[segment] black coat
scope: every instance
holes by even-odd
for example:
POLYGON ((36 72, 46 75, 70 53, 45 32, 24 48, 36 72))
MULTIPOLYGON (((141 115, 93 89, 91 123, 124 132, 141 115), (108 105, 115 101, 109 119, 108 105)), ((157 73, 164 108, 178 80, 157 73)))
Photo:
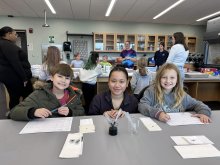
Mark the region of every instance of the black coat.
MULTIPOLYGON (((114 109, 112 103, 110 90, 106 92, 102 93, 95 96, 90 105, 89 112, 90 115, 101 115, 106 111, 110 111, 108 110, 114 109)), ((134 95, 129 95, 128 92, 125 92, 124 95, 124 100, 123 100, 121 105, 120 108, 124 111, 131 113, 137 113, 138 104, 138 100, 136 99, 134 95)))
POLYGON ((19 54, 21 51, 21 49, 16 45, 12 42, 8 40, 4 39, 0 39, 0 81, 4 82, 5 81, 17 81, 17 83, 22 82, 22 83, 26 81, 27 81, 27 77, 23 68, 20 58, 19 54))

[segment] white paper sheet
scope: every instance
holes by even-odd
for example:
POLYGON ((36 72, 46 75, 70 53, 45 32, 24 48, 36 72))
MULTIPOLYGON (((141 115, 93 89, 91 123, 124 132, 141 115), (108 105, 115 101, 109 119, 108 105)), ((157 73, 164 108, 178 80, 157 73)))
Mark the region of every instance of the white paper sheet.
POLYGON ((185 125, 201 124, 205 124, 203 123, 202 123, 198 117, 192 117, 192 114, 188 112, 179 112, 177 113, 168 113, 168 115, 169 115, 171 119, 167 122, 167 124, 172 126, 185 125))
POLYGON ((25 126, 20 132, 19 134, 35 133, 44 132, 56 132, 69 131, 71 130, 72 122, 73 117, 62 117, 58 118, 52 118, 40 119, 36 119, 32 121, 29 121, 25 126))
POLYGON ((80 133, 94 133, 95 131, 95 127, 93 123, 93 119, 91 118, 87 119, 80 119, 80 123, 79 130, 80 133))
POLYGON ((68 135, 65 142, 63 147, 59 156, 61 158, 76 158, 80 156, 81 154, 82 156, 83 146, 83 134, 81 133, 76 133, 72 134, 68 134, 68 135))
POLYGON ((141 117, 140 119, 146 128, 150 131, 161 131, 162 129, 149 117, 141 117))
POLYGON ((214 147, 214 146, 210 144, 205 144, 207 145, 194 145, 178 146, 174 146, 174 147, 182 157, 183 158, 185 159, 190 158, 197 158, 214 157, 220 157, 220 151, 214 147))
POLYGON ((171 138, 176 144, 177 145, 196 145, 201 144, 199 145, 204 144, 214 144, 213 142, 209 140, 206 136, 202 135, 199 135, 195 136, 171 136, 171 138))

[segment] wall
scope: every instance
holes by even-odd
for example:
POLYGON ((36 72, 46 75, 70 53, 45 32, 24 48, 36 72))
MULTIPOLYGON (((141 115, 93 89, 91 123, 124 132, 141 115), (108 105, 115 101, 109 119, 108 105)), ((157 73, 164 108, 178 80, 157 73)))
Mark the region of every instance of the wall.
MULTIPOLYGON (((135 33, 146 34, 144 33, 153 34, 173 34, 174 32, 181 31, 186 35, 195 36, 197 37, 197 52, 203 52, 203 45, 202 41, 206 26, 200 26, 178 25, 162 24, 140 23, 116 22, 92 21, 85 21, 62 19, 47 19, 47 23, 51 26, 47 28, 41 26, 44 22, 44 18, 29 18, 17 17, 11 18, 0 16, 0 27, 6 26, 10 26, 15 29, 27 29, 27 42, 30 46, 28 52, 30 64, 41 64, 42 60, 41 51, 41 44, 45 44, 49 42, 48 39, 49 36, 55 36, 55 43, 59 43, 62 44, 66 39, 66 30, 70 33, 83 33, 102 32, 124 33, 137 34, 135 33), (29 28, 33 28, 33 32, 31 35, 28 31, 29 28)), ((118 56, 118 54, 113 54, 113 56, 118 56)))

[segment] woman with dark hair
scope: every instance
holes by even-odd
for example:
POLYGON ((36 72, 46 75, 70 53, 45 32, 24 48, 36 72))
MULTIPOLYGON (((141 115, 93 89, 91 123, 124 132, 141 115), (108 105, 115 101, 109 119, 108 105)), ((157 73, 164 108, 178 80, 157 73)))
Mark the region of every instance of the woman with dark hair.
POLYGON ((110 72, 108 82, 109 90, 100 94, 96 95, 90 105, 89 112, 90 115, 102 115, 108 114, 111 118, 115 118, 117 115, 119 109, 122 109, 123 114, 122 112, 121 116, 124 116, 124 112, 135 113, 137 112, 138 102, 134 95, 129 95, 129 94, 126 90, 127 87, 129 82, 128 78, 128 74, 125 68, 123 67, 115 66, 110 72))
POLYGON ((0 82, 4 83, 9 93, 10 99, 9 107, 11 109, 16 105, 19 103, 20 96, 22 95, 22 91, 26 85, 28 81, 27 75, 25 73, 22 62, 21 61, 21 57, 20 53, 24 53, 15 43, 17 36, 16 31, 10 27, 6 26, 0 29, 0 82))
POLYGON ((182 82, 184 79, 184 65, 188 56, 189 52, 188 47, 186 45, 184 35, 182 32, 177 32, 172 35, 173 43, 174 44, 171 48, 168 58, 166 62, 169 63, 173 63, 179 68, 181 76, 182 82))
POLYGON ((97 91, 96 93, 97 87, 96 89, 97 83, 97 77, 102 74, 101 67, 102 66, 98 64, 99 62, 99 54, 96 52, 91 52, 90 56, 89 56, 88 60, 85 65, 84 68, 80 69, 79 76, 80 80, 82 83, 82 90, 84 98, 85 104, 85 110, 86 114, 88 114, 89 108, 89 106, 93 98, 96 95, 97 91))

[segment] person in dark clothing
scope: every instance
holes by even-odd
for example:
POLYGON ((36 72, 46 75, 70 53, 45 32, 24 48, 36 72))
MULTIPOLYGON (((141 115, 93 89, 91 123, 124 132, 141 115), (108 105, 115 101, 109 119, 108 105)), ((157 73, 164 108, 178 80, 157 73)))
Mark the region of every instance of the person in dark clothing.
POLYGON ((26 86, 27 82, 28 79, 26 75, 20 59, 19 54, 20 49, 15 43, 17 36, 16 31, 10 27, 6 26, 0 29, 0 82, 4 83, 8 91, 10 98, 9 108, 11 109, 16 105, 19 103, 20 96, 22 95, 22 88, 26 86))
POLYGON ((124 112, 135 113, 137 113, 138 101, 135 97, 134 95, 130 95, 126 90, 127 87, 129 82, 128 78, 128 74, 125 68, 116 66, 111 71, 109 75, 108 85, 109 87, 109 91, 104 92, 95 96, 90 105, 89 112, 90 115, 106 115, 106 114, 112 118, 116 117, 119 111, 117 110, 122 109, 122 113, 121 116, 124 116, 124 112))
POLYGON ((31 80, 32 77, 31 66, 28 60, 28 56, 26 52, 21 49, 19 51, 19 58, 21 62, 23 68, 27 78, 28 79, 27 82, 26 86, 24 86, 22 91, 22 95, 21 95, 24 100, 29 94, 31 94, 33 92, 33 88, 31 80))
POLYGON ((164 48, 164 44, 162 41, 159 45, 159 50, 155 52, 154 58, 155 62, 155 67, 156 65, 158 70, 159 68, 159 67, 165 63, 167 59, 169 54, 168 51, 167 52, 164 48))
POLYGON ((120 58, 118 58, 118 61, 121 62, 122 65, 126 68, 132 68, 134 67, 134 63, 137 61, 136 55, 136 51, 131 48, 130 47, 130 41, 126 41, 125 44, 125 48, 120 54, 120 58))

